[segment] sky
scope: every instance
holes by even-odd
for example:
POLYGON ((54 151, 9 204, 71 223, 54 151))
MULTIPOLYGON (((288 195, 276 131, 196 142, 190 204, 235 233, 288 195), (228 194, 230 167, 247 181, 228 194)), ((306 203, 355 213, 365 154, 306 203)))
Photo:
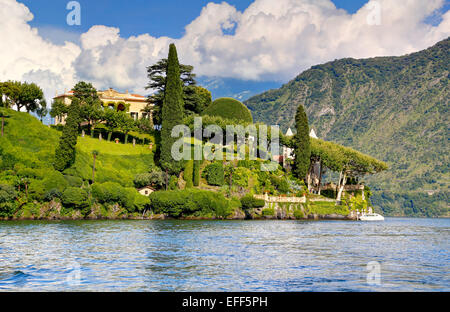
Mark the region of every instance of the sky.
POLYGON ((448 0, 260 0, 229 0, 225 1, 181 0, 150 1, 146 0, 78 0, 80 7, 80 25, 69 25, 66 17, 75 11, 66 8, 70 0, 0 0, 0 36, 2 44, 0 51, 0 81, 15 80, 35 82, 42 87, 48 99, 82 80, 91 82, 99 89, 112 88, 143 94, 151 92, 145 89, 147 82, 146 67, 167 56, 168 46, 172 42, 176 44, 180 61, 194 66, 199 83, 211 90, 214 97, 231 96, 244 100, 250 96, 280 86, 314 65, 345 57, 364 58, 378 56, 401 55, 425 49, 450 35, 450 16, 448 0))

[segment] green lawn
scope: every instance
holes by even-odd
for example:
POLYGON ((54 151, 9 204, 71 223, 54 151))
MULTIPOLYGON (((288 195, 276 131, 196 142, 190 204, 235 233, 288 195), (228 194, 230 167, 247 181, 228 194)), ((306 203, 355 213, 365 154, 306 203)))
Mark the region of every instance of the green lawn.
POLYGON ((87 136, 78 138, 77 147, 84 152, 90 153, 94 150, 98 150, 100 154, 117 155, 132 155, 151 154, 152 151, 149 149, 149 145, 140 145, 136 144, 134 148, 131 143, 127 144, 111 142, 105 140, 101 140, 101 141, 97 138, 93 138, 87 136))

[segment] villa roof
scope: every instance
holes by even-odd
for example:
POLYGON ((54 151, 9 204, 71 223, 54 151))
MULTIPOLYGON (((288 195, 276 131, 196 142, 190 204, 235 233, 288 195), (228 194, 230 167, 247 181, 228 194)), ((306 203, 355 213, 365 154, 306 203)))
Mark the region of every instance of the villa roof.
MULTIPOLYGON (((111 88, 108 88, 110 89, 99 91, 98 90, 98 94, 101 100, 109 100, 136 101, 143 102, 147 101, 145 96, 133 93, 128 93, 128 89, 125 93, 119 92, 111 88)), ((71 90, 55 96, 53 99, 73 96, 74 92, 71 90)))

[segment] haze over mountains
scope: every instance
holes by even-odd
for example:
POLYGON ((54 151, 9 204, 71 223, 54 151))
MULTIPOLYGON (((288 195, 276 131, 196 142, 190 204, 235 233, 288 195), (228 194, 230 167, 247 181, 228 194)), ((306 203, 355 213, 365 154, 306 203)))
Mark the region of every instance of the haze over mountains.
POLYGON ((314 128, 319 138, 337 142, 369 154, 389 163, 391 170, 365 179, 373 189, 373 203, 387 214, 426 216, 448 215, 449 173, 449 79, 450 39, 448 38, 425 50, 399 57, 381 57, 366 59, 343 59, 312 67, 302 73, 279 89, 268 91, 248 99, 245 103, 251 110, 255 121, 260 121, 269 124, 279 124, 284 131, 289 127, 294 128, 294 115, 299 104, 303 104, 309 117, 310 127, 314 128))

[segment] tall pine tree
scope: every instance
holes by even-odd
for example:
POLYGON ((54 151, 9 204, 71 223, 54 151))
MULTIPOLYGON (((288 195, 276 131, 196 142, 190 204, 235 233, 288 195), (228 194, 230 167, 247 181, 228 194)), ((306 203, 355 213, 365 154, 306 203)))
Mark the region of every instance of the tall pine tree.
POLYGON ((62 171, 67 168, 74 163, 75 159, 75 147, 77 143, 77 139, 80 120, 80 100, 74 97, 71 103, 68 108, 68 113, 65 125, 62 132, 59 143, 55 151, 55 159, 54 168, 59 171, 62 171))
POLYGON ((172 174, 177 174, 183 169, 183 162, 174 160, 171 154, 171 150, 172 146, 177 139, 171 137, 171 132, 174 126, 182 124, 184 107, 183 96, 182 82, 180 78, 180 68, 176 48, 174 44, 170 44, 168 59, 167 73, 162 112, 161 146, 160 163, 163 169, 172 174))
POLYGON ((295 117, 296 127, 297 132, 294 138, 295 151, 294 172, 296 176, 300 179, 305 179, 307 175, 309 169, 310 163, 310 157, 311 153, 310 142, 309 130, 308 119, 303 106, 300 103, 295 117))

